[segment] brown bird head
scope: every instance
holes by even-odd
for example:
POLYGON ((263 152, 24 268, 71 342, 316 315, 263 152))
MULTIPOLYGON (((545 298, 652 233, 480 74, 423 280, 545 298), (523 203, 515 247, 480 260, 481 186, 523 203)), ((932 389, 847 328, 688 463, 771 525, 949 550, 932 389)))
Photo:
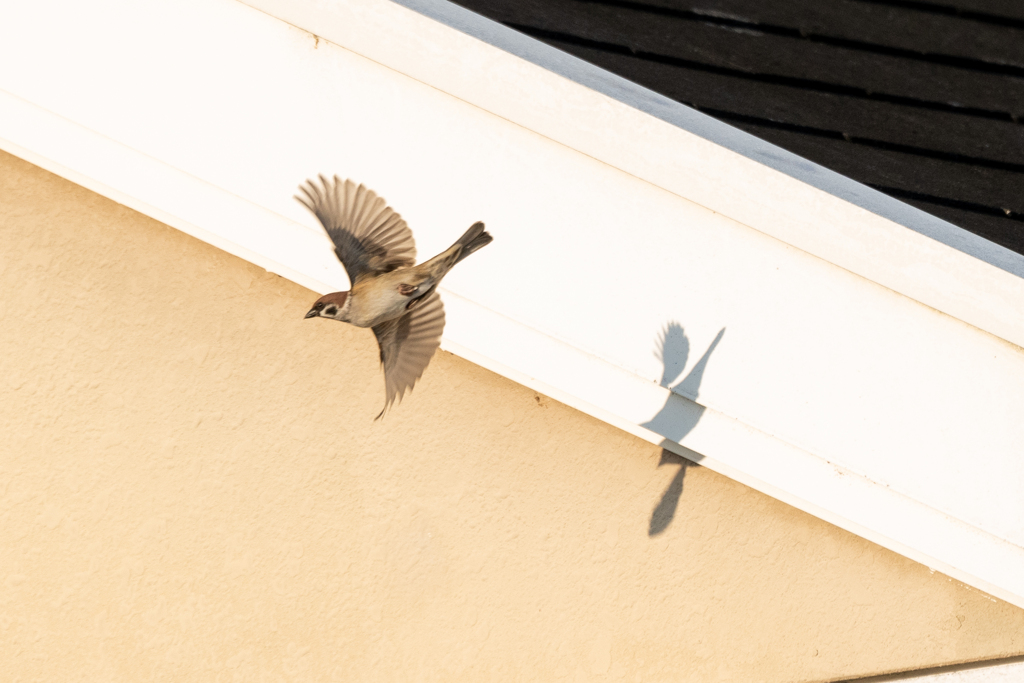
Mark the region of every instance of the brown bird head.
POLYGON ((342 320, 343 311, 345 310, 349 292, 333 292, 325 295, 319 298, 305 316, 306 319, 314 317, 319 317, 342 320))

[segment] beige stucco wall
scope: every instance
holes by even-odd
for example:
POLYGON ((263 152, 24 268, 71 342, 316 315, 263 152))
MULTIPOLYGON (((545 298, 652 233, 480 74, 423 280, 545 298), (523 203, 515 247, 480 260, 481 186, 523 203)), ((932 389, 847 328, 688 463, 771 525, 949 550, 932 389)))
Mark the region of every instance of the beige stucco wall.
POLYGON ((372 422, 384 396, 371 333, 339 324, 301 319, 315 294, 13 157, 0 153, 0 446, 0 680, 367 681, 609 680, 648 681, 808 681, 1024 653, 1024 613, 701 467, 686 468, 675 517, 662 533, 649 537, 652 514, 669 488, 669 509, 681 478, 678 460, 662 464, 659 449, 447 353, 439 353, 415 392, 382 423, 372 422))

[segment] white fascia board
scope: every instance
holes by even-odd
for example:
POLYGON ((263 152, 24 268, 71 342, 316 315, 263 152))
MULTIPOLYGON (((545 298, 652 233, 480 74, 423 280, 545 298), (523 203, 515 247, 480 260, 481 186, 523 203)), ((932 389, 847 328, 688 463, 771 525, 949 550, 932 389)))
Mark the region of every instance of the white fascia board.
POLYGON ((1018 683, 1024 679, 1024 657, 1014 657, 1006 659, 976 662, 968 664, 924 670, 902 672, 895 674, 874 676, 836 683, 1008 683, 1018 683))
MULTIPOLYGON (((659 136, 682 176, 723 173, 722 159, 735 165, 740 191, 718 174, 723 187, 698 189, 740 201, 761 172, 764 185, 777 188, 776 210, 833 220, 865 232, 853 250, 874 248, 869 233, 892 222, 803 182, 396 4, 373 0, 289 6, 348 12, 344 23, 355 44, 342 46, 291 25, 233 0, 98 0, 89 4, 44 0, 0 7, 0 147, 317 291, 344 289, 348 282, 319 226, 291 197, 298 182, 320 171, 352 177, 378 190, 413 226, 421 257, 441 251, 474 220, 485 219, 496 240, 445 279, 445 348, 1001 598, 1024 607, 1024 458, 1024 354, 1020 347, 903 292, 734 217, 629 169, 659 136), (567 143, 401 68, 457 69, 460 49, 482 92, 499 97, 492 80, 539 109, 564 102, 566 119, 605 133, 606 159, 567 143), (359 53, 368 45, 414 46, 421 60, 402 68, 359 53), (674 320, 666 370, 653 352, 657 335, 674 320)), ((897 225, 884 244, 927 265, 973 259, 978 311, 997 304, 1008 272, 897 225)))
POLYGON ((1024 260, 1023 256, 638 85, 444 0, 395 0, 418 14, 402 12, 389 0, 338 2, 319 0, 241 0, 247 4, 631 174, 1023 347, 1024 341, 1024 260), (499 50, 521 59, 504 59, 499 50))

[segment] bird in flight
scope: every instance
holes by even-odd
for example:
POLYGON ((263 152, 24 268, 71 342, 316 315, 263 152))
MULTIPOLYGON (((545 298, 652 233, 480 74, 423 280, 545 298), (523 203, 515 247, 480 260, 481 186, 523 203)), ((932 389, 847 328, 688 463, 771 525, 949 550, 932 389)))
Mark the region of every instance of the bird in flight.
POLYGON ((378 343, 385 377, 386 401, 378 419, 417 382, 439 345, 445 322, 444 312, 437 286, 454 265, 493 240, 482 222, 475 223, 451 247, 420 265, 415 265, 415 246, 412 233, 404 220, 371 190, 350 180, 327 179, 320 175, 319 182, 310 179, 299 187, 301 194, 294 196, 319 219, 335 246, 335 253, 347 272, 351 283, 351 291, 330 293, 319 298, 305 316, 333 319, 373 330, 378 343))

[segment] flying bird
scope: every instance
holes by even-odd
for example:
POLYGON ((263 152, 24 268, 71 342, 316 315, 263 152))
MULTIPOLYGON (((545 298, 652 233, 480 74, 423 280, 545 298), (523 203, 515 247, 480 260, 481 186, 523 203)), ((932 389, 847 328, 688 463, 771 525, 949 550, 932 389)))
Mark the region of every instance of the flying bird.
POLYGON ((330 293, 320 297, 306 314, 304 318, 328 318, 372 329, 378 342, 385 379, 386 401, 378 419, 417 382, 439 345, 445 322, 444 312, 437 286, 454 265, 493 240, 482 222, 475 223, 451 247, 420 265, 415 265, 415 246, 412 233, 404 220, 383 199, 363 185, 337 178, 327 179, 320 175, 320 184, 310 179, 299 187, 301 194, 294 196, 319 219, 335 246, 335 253, 347 272, 351 283, 350 291, 330 293))

